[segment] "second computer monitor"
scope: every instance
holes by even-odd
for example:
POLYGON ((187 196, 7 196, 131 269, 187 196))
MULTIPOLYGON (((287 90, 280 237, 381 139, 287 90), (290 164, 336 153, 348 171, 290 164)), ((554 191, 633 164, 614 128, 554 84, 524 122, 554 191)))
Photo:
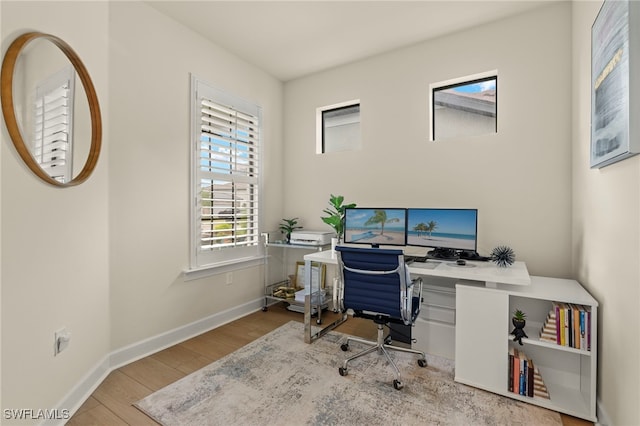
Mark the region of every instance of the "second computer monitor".
POLYGON ((477 209, 450 209, 428 208, 408 208, 407 213, 407 245, 426 247, 437 249, 464 250, 476 251, 477 247, 477 209))
POLYGON ((358 208, 345 209, 344 236, 344 243, 368 244, 374 247, 385 245, 403 246, 406 245, 406 209, 402 208, 358 208))

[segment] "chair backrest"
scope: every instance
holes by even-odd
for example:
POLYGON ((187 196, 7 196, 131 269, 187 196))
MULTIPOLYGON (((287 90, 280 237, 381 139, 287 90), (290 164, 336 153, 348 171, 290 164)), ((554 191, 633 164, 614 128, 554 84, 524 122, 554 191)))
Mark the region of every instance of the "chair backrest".
POLYGON ((357 312, 364 312, 370 314, 379 314, 401 320, 406 323, 410 320, 410 305, 407 307, 407 281, 408 277, 404 261, 404 256, 401 250, 358 248, 339 246, 336 248, 340 275, 342 280, 341 301, 342 310, 352 309, 357 312))

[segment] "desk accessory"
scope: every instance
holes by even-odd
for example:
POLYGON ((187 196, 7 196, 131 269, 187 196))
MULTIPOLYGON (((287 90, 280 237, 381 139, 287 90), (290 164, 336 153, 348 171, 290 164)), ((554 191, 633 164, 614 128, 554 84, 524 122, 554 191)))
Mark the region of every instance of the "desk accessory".
POLYGON ((510 247, 506 246, 496 246, 492 251, 490 257, 498 267, 509 267, 514 263, 515 259, 515 252, 510 247))
POLYGON ((289 244, 291 239, 291 233, 298 229, 302 229, 302 226, 297 226, 298 222, 298 217, 289 219, 284 218, 279 226, 281 233, 285 235, 286 243, 289 244))
POLYGON ((512 323, 515 329, 509 334, 515 335, 513 341, 517 341, 520 345, 524 345, 521 340, 524 336, 524 338, 528 338, 524 330, 526 323, 526 314, 522 311, 518 309, 514 311, 512 319, 512 323))

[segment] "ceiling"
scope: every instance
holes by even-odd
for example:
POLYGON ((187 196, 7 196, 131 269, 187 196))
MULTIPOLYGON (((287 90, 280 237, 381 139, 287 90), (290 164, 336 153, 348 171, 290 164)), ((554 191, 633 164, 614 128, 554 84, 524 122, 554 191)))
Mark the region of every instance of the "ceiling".
POLYGON ((436 1, 432 0, 412 1, 228 1, 162 1, 148 1, 154 8, 180 22, 213 42, 281 80, 286 81, 426 40, 524 12, 557 0, 526 1, 522 0, 486 1, 482 0, 460 1, 436 1))

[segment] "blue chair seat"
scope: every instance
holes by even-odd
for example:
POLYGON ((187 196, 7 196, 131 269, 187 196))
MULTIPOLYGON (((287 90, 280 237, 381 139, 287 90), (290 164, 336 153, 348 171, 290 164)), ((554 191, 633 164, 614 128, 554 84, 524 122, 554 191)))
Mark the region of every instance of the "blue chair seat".
POLYGON ((419 355, 418 364, 422 367, 426 366, 426 355, 420 351, 391 345, 389 339, 384 337, 383 326, 393 323, 413 325, 419 313, 422 296, 422 282, 420 278, 412 280, 407 270, 402 250, 359 248, 340 246, 336 247, 341 284, 338 297, 342 312, 353 312, 354 316, 372 319, 378 326, 378 337, 376 342, 361 339, 350 336, 342 347, 346 352, 350 341, 356 341, 371 346, 363 351, 345 360, 338 372, 344 376, 348 371, 348 364, 351 360, 375 351, 385 354, 395 371, 394 387, 399 390, 403 387, 400 377, 400 372, 386 350, 391 350, 407 352, 419 355))

